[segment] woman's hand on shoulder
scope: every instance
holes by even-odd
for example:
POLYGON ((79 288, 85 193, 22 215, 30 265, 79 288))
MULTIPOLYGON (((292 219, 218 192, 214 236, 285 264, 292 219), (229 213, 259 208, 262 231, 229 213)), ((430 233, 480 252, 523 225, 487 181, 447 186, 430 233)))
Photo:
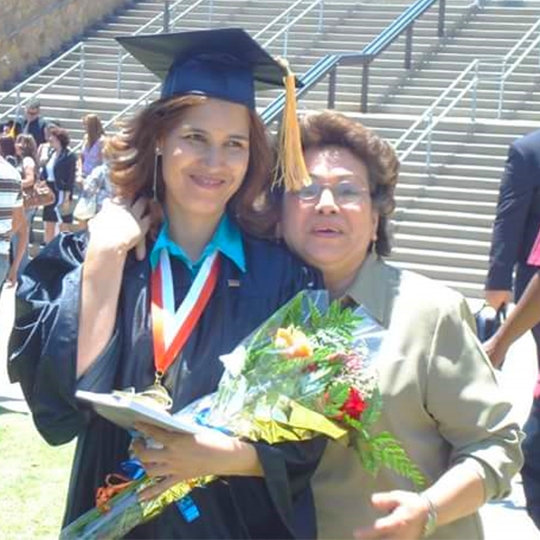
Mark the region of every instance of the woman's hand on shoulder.
POLYGON ((89 221, 90 245, 93 251, 113 252, 125 255, 131 249, 135 248, 137 259, 142 260, 146 255, 145 238, 150 226, 150 217, 148 213, 148 199, 140 198, 133 203, 126 200, 105 200, 102 209, 89 221))
POLYGON ((426 500, 416 492, 396 490, 388 492, 373 494, 371 502, 375 509, 385 515, 374 522, 372 526, 358 529, 354 531, 354 537, 358 540, 392 539, 397 540, 414 540, 422 538, 425 525, 428 519, 429 509, 426 500))

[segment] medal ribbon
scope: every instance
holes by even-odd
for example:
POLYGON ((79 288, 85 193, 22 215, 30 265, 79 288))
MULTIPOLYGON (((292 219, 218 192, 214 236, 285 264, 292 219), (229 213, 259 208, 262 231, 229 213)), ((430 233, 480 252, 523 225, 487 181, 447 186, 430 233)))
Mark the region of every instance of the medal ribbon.
POLYGON ((157 378, 160 379, 176 358, 188 339, 202 314, 216 286, 219 272, 220 260, 217 251, 206 258, 201 267, 185 298, 175 312, 173 281, 169 255, 167 249, 162 249, 160 255, 160 262, 151 274, 151 306, 155 369, 157 378))

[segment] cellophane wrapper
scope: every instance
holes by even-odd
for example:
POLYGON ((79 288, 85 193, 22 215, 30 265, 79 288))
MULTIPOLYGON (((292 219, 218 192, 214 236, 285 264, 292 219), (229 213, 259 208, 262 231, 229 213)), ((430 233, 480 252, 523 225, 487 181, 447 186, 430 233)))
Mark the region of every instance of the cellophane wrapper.
MULTIPOLYGON (((174 415, 189 423, 195 423, 250 441, 272 443, 308 440, 318 436, 325 436, 355 448, 363 466, 374 474, 383 466, 388 466, 410 478, 416 485, 422 485, 422 475, 405 455, 399 444, 389 433, 371 435, 370 430, 380 414, 382 403, 377 385, 376 361, 386 332, 367 311, 360 307, 353 310, 344 310, 336 303, 330 305, 326 291, 302 291, 246 338, 229 354, 222 356, 224 372, 216 392, 194 402, 174 415), (391 450, 391 457, 385 456, 385 448, 391 450)), ((212 481, 214 476, 178 484, 150 502, 140 503, 136 494, 151 481, 145 475, 109 501, 107 511, 92 509, 63 530, 61 540, 75 539, 121 538, 133 528, 157 516, 170 504, 185 496, 194 488, 212 481)))

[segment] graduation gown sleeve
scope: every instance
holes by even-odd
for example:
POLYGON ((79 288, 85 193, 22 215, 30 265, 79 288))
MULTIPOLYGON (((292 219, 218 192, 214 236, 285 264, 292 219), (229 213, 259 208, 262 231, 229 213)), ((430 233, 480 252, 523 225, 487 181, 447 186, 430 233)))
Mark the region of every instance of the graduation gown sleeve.
MULTIPOLYGON (((16 317, 9 343, 8 370, 11 382, 20 382, 26 399, 30 406, 37 429, 49 444, 56 445, 63 444, 76 437, 86 422, 85 414, 78 408, 74 395, 77 384, 76 373, 77 339, 81 275, 86 243, 85 235, 60 235, 40 255, 30 263, 20 282, 16 298, 16 317)), ((106 349, 85 378, 92 381, 92 389, 106 391, 111 389, 115 368, 114 358, 118 356, 119 337, 117 331, 106 349)), ((83 387, 89 387, 82 378, 83 387)))

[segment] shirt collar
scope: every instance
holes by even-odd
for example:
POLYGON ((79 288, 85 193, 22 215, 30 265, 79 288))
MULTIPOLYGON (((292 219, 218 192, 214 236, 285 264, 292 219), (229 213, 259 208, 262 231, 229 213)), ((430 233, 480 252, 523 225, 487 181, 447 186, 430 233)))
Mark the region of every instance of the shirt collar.
POLYGON ((193 274, 197 273, 205 259, 209 255, 214 251, 217 250, 232 261, 242 272, 246 272, 245 258, 241 234, 237 225, 230 220, 226 214, 221 219, 219 224, 212 238, 203 251, 198 261, 193 262, 182 248, 179 246, 170 238, 168 230, 168 222, 165 222, 161 229, 150 255, 150 262, 153 269, 158 265, 161 250, 166 249, 170 255, 181 260, 193 274))
POLYGON ((392 296, 390 289, 390 283, 387 283, 383 276, 387 274, 385 264, 374 253, 369 253, 360 268, 353 282, 350 286, 345 296, 351 298, 356 304, 361 305, 381 324, 386 327, 389 325, 389 317, 391 312, 392 296))

